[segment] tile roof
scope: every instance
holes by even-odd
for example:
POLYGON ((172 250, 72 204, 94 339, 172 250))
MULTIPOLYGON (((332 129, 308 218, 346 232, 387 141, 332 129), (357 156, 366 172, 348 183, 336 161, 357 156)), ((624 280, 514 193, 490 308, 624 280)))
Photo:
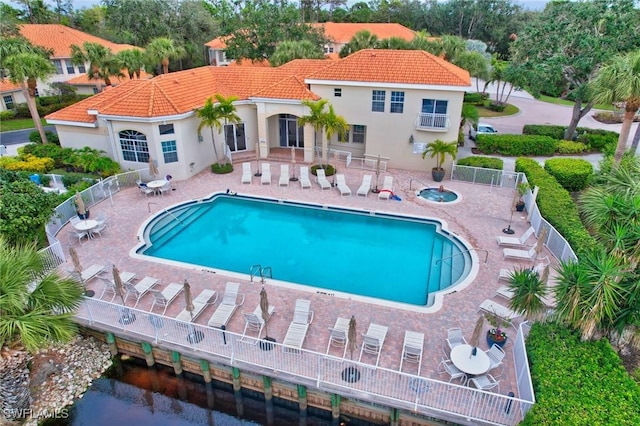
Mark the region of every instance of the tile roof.
POLYGON ((71 57, 71 45, 81 45, 85 42, 89 42, 98 43, 106 47, 110 48, 113 53, 117 53, 123 50, 135 48, 135 46, 124 44, 117 44, 66 26, 58 24, 23 24, 20 28, 20 33, 34 45, 41 46, 48 49, 53 49, 53 58, 66 58, 71 57))
POLYGON ((11 83, 8 79, 0 79, 0 92, 11 91, 15 91, 20 89, 20 85, 11 83))
MULTIPOLYGON (((66 81, 66 83, 73 85, 96 85, 100 84, 103 85, 105 84, 103 79, 89 79, 87 74, 83 73, 66 81)), ((123 72, 124 76, 120 77, 111 77, 112 84, 120 84, 130 80, 125 69, 123 72)), ((152 75, 145 72, 146 71, 141 71, 140 79, 148 79, 153 77, 152 75)))
POLYGON ((400 50, 364 49, 348 56, 308 76, 307 79, 314 80, 321 80, 412 84, 452 86, 467 86, 471 85, 469 72, 442 59, 422 50, 400 50))

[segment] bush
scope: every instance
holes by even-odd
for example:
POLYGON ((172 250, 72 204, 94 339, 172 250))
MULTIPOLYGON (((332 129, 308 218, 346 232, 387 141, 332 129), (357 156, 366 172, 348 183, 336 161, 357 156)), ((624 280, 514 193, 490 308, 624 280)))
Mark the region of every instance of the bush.
POLYGON ((507 156, 551 156, 556 152, 559 141, 547 136, 519 135, 506 134, 496 135, 486 135, 478 134, 476 140, 476 146, 485 154, 499 154, 507 156))
POLYGON ((65 187, 68 189, 72 187, 78 183, 83 181, 90 182, 89 186, 95 182, 95 179, 84 174, 78 173, 69 173, 62 176, 62 181, 65 187))
POLYGON ((482 156, 472 156, 461 159, 457 161, 457 165, 464 166, 476 167, 490 169, 494 169, 503 170, 504 165, 502 159, 498 158, 482 156))
POLYGON ((485 99, 481 93, 465 93, 463 102, 466 103, 470 103, 476 105, 483 105, 485 99))
POLYGON ((594 151, 603 152, 610 150, 610 149, 614 151, 619 137, 616 132, 610 132, 614 134, 586 133, 584 133, 578 136, 578 141, 583 143, 589 146, 590 150, 594 151))
POLYGON ((72 158, 73 149, 69 148, 62 148, 61 146, 53 144, 45 144, 33 143, 24 146, 18 149, 19 155, 31 154, 37 157, 47 157, 53 159, 55 163, 55 168, 64 168, 68 163, 68 159, 72 158))
MULTIPOLYGON (((45 134, 49 143, 57 145, 61 145, 60 144, 59 138, 57 134, 50 131, 45 131, 45 134)), ((34 131, 30 132, 29 136, 29 140, 34 143, 42 144, 42 140, 38 131, 34 131)))
POLYGON ((563 188, 570 192, 575 192, 583 190, 588 184, 593 173, 593 166, 587 161, 583 159, 565 158, 554 158, 546 161, 544 169, 558 181, 563 188))
POLYGON ((316 176, 317 175, 317 171, 320 167, 321 168, 325 170, 325 175, 327 176, 331 176, 335 174, 336 170, 334 166, 327 164, 323 164, 321 165, 312 165, 310 169, 312 175, 316 176))
POLYGON ((231 173, 233 170, 233 165, 230 163, 221 164, 219 163, 213 163, 211 167, 211 171, 216 174, 224 174, 231 173))
POLYGON ((571 155, 584 153, 589 148, 584 143, 580 142, 575 142, 562 140, 558 144, 557 152, 560 154, 571 155))
POLYGON ((566 126, 550 125, 532 125, 528 124, 523 127, 522 133, 527 135, 531 135, 546 136, 551 137, 555 139, 563 139, 566 126))
POLYGON ((14 118, 16 114, 14 110, 8 110, 6 111, 0 111, 0 120, 9 120, 14 118))
POLYGON ((487 107, 489 109, 493 111, 500 112, 504 111, 508 104, 502 103, 491 102, 487 107))
POLYGON ((546 220, 560 232, 578 255, 586 250, 596 247, 595 241, 585 228, 580 219, 577 207, 570 195, 561 185, 534 160, 523 158, 517 158, 515 168, 516 172, 524 172, 531 187, 536 186, 540 188, 536 201, 542 215, 546 220))
POLYGON ((578 334, 560 325, 535 323, 527 339, 527 349, 536 399, 536 403, 527 414, 521 425, 640 425, 640 388, 623 368, 619 357, 606 339, 582 342, 578 334))
POLYGON ((47 158, 39 158, 32 155, 26 155, 22 158, 16 157, 0 157, 0 167, 8 170, 17 171, 23 171, 41 173, 45 173, 51 171, 54 167, 54 160, 47 158))

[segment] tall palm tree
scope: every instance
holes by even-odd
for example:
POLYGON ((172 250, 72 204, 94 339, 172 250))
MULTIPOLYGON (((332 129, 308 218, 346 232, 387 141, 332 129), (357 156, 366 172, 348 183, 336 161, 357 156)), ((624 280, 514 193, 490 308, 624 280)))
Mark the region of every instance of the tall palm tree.
POLYGON ((328 145, 328 150, 332 149, 331 148, 331 141, 334 135, 338 135, 340 136, 339 140, 346 142, 345 137, 349 129, 349 126, 345 118, 341 116, 336 114, 333 105, 329 104, 328 108, 328 112, 326 114, 326 118, 324 121, 324 131, 328 145))
POLYGON ((69 342, 77 332, 77 325, 73 320, 74 312, 79 306, 82 298, 83 290, 81 284, 70 278, 61 278, 53 271, 48 271, 43 258, 38 252, 35 245, 10 246, 4 238, 0 237, 0 381, 0 399, 4 413, 19 415, 22 409, 28 409, 30 402, 29 377, 28 363, 32 353, 53 343, 69 342))
POLYGON ((220 132, 225 124, 229 122, 234 123, 239 123, 243 120, 236 114, 236 108, 233 103, 239 98, 232 96, 226 98, 219 94, 215 94, 216 103, 212 97, 207 98, 203 107, 195 110, 197 116, 201 121, 198 127, 198 134, 205 127, 211 128, 211 135, 216 159, 216 163, 220 163, 218 152, 214 135, 214 127, 220 132))
POLYGON ((614 56, 610 62, 602 67, 592 83, 593 99, 594 103, 609 103, 625 101, 625 111, 618 142, 614 155, 615 162, 620 162, 626 149, 626 144, 635 115, 640 108, 640 49, 623 55, 614 56))
POLYGON ((343 58, 347 56, 360 50, 376 48, 378 44, 378 37, 374 34, 367 30, 361 30, 356 33, 352 38, 341 50, 339 54, 340 57, 343 58))
MULTIPOLYGON (((110 49, 98 43, 88 42, 84 42, 82 47, 75 45, 71 45, 71 51, 72 55, 71 60, 74 65, 83 65, 88 62, 90 64, 86 75, 91 79, 102 79, 107 87, 112 85, 110 77, 115 76, 119 77, 123 75, 121 71, 120 66, 115 56, 110 49)), ((98 90, 101 90, 100 84, 97 84, 98 90)))
POLYGON ((139 79, 140 77, 141 71, 144 67, 146 60, 145 53, 141 49, 135 48, 133 49, 128 49, 121 51, 116 55, 116 59, 118 63, 120 68, 127 70, 128 75, 131 80, 135 77, 139 79))
POLYGON ((298 41, 285 41, 278 44, 273 55, 268 59, 272 66, 276 67, 296 59, 320 59, 324 58, 324 52, 321 46, 315 44, 308 40, 303 39, 298 41))
POLYGON ((169 73, 169 67, 170 59, 176 59, 182 57, 184 54, 184 49, 176 45, 172 39, 164 37, 160 37, 152 40, 147 46, 147 54, 150 60, 156 64, 162 64, 163 75, 169 73))
POLYGON ((537 272, 526 268, 524 269, 518 269, 512 272, 509 279, 508 288, 513 292, 513 296, 510 301, 510 308, 516 312, 524 314, 527 319, 539 319, 546 309, 546 306, 543 300, 547 293, 547 283, 542 281, 537 272))
POLYGON ((322 159, 324 163, 328 165, 328 151, 330 147, 332 137, 337 134, 344 138, 349 128, 349 126, 344 117, 336 114, 333 106, 325 98, 318 101, 303 100, 302 104, 308 107, 310 112, 309 114, 298 118, 298 124, 303 126, 307 124, 311 125, 315 131, 314 137, 324 132, 327 137, 322 139, 322 159), (324 110, 328 104, 328 111, 324 110))
MULTIPOLYGON (((325 106, 328 104, 328 100, 324 99, 320 99, 319 101, 303 100, 301 103, 309 109, 309 114, 298 118, 297 122, 300 127, 308 124, 312 126, 314 130, 314 150, 317 143, 317 137, 324 129, 326 117, 324 111, 325 106)), ((326 163, 327 148, 325 145, 323 139, 322 146, 322 158, 326 163)))
POLYGON ((37 109, 35 97, 36 96, 37 80, 45 80, 56 72, 54 65, 46 58, 37 53, 18 53, 7 57, 3 61, 3 65, 9 74, 9 80, 13 83, 19 85, 23 94, 35 125, 44 144, 48 143, 48 141, 37 109))

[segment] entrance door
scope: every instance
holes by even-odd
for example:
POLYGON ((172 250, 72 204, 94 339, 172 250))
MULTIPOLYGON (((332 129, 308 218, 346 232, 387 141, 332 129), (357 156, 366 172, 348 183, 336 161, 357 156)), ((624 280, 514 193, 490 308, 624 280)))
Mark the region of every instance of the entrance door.
POLYGON ((225 132, 225 140, 227 145, 232 152, 243 151, 247 149, 246 142, 244 122, 237 124, 229 124, 224 126, 225 132))
POLYGON ((291 147, 304 148, 304 132, 303 127, 298 126, 296 116, 287 114, 281 114, 279 118, 279 125, 280 141, 279 145, 282 147, 291 147))

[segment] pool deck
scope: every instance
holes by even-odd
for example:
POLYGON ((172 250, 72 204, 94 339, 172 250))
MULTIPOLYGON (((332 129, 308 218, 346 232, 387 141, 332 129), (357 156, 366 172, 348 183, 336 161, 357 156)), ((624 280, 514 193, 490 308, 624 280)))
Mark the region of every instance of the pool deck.
MULTIPOLYGON (((72 244, 78 251, 81 262, 85 268, 93 264, 105 264, 109 272, 113 263, 122 271, 136 272, 138 280, 147 275, 161 280, 156 288, 160 290, 170 283, 181 283, 187 278, 195 296, 204 288, 215 289, 220 296, 215 306, 209 306, 199 317, 196 323, 205 324, 221 300, 226 281, 240 282, 240 292, 246 295, 244 305, 233 315, 227 329, 240 334, 244 327, 244 317, 240 312, 252 312, 259 302, 260 284, 235 278, 133 258, 128 253, 138 244, 137 235, 142 223, 166 207, 185 201, 205 197, 215 192, 230 190, 238 193, 371 210, 437 218, 447 223, 448 229, 461 237, 478 250, 479 272, 471 284, 462 290, 445 296, 442 308, 434 313, 421 313, 316 293, 289 289, 267 283, 269 301, 275 308, 275 313, 268 323, 268 334, 281 343, 292 318, 296 298, 310 299, 314 318, 302 347, 322 353, 326 351, 329 335, 328 328, 333 326, 338 317, 349 318, 355 314, 360 344, 370 322, 388 326, 388 333, 382 349, 380 366, 397 370, 400 364, 405 330, 423 332, 425 339, 421 376, 444 380, 449 378, 436 372, 438 364, 445 355, 443 349, 448 328, 461 327, 468 341, 478 318, 477 308, 484 299, 492 299, 506 305, 506 300, 495 297, 496 289, 502 285, 497 279, 500 268, 531 267, 531 262, 503 260, 502 251, 496 244, 496 238, 509 223, 511 206, 514 194, 512 190, 447 180, 441 183, 448 189, 454 189, 463 199, 456 204, 432 203, 416 199, 415 188, 441 185, 432 181, 430 172, 415 172, 392 169, 380 176, 379 186, 386 174, 393 176, 395 192, 403 201, 379 200, 376 194, 369 193, 367 198, 355 195, 364 174, 373 174, 369 171, 340 167, 353 193, 353 197, 342 197, 337 189, 321 190, 311 175, 312 188, 303 190, 298 182, 291 182, 289 187, 278 187, 279 163, 271 160, 272 167, 272 185, 260 185, 260 177, 254 177, 251 184, 241 184, 242 166, 236 162, 234 172, 226 175, 216 175, 206 170, 186 181, 172 182, 175 190, 163 196, 145 196, 136 188, 126 188, 113 196, 113 206, 108 199, 90 209, 93 218, 103 211, 107 214, 109 227, 102 237, 79 243, 76 239, 72 244), (408 190, 412 179, 414 189, 408 190), (486 263, 484 250, 489 252, 486 263)), ((513 327, 506 329, 510 338, 505 347, 504 374, 499 378, 501 394, 512 391, 518 396, 511 350, 516 332, 513 327)), ((511 226, 517 238, 529 227, 524 213, 515 212, 511 226)), ((402 264, 389 265, 382 259, 372 259, 371 268, 394 268, 402 281, 402 264)), ((178 297, 167 310, 166 316, 176 316, 184 307, 184 298, 178 297)), ((154 298, 149 294, 141 299, 137 309, 149 310, 154 298)), ((57 234, 67 254, 69 245, 66 236, 68 224, 57 234)), ((100 296, 103 287, 98 279, 87 283, 100 296)), ((274 250, 287 250, 287 241, 273 241, 274 250)), ((405 363, 402 371, 415 374, 416 364, 405 363)), ((375 363, 374 356, 364 354, 362 362, 375 363)), ((484 335, 480 339, 480 349, 488 350, 484 335)), ((70 258, 60 269, 69 271, 72 267, 70 258)), ((330 353, 337 356, 342 351, 335 348, 330 353)), ((247 265, 260 263, 247 258, 247 265)), ((315 256, 311 251, 303 256, 315 256)), ((536 243, 532 236, 529 245, 536 243)), ((254 160, 252 170, 257 171, 254 160)), ((279 275, 275 269, 274 280, 279 275)))

